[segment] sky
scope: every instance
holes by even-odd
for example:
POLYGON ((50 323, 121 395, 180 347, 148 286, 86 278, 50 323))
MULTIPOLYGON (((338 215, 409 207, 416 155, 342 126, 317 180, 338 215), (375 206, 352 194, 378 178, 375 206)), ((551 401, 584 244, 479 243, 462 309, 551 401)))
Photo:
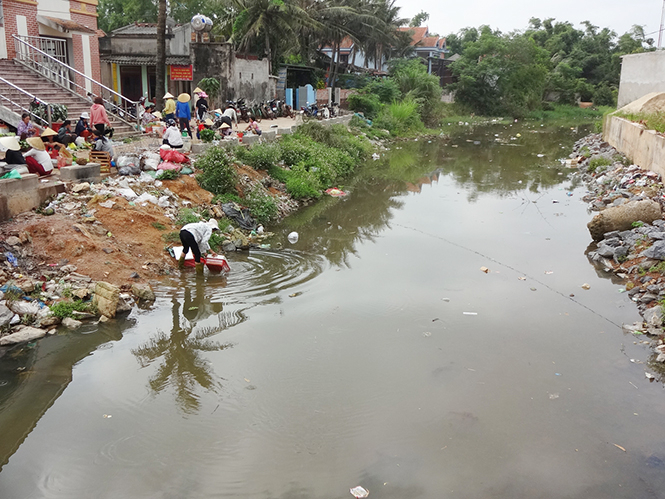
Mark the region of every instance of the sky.
POLYGON ((569 21, 579 28, 581 22, 587 20, 600 28, 609 27, 620 35, 631 29, 636 24, 645 26, 646 33, 657 42, 663 4, 663 0, 552 0, 547 2, 528 0, 504 0, 500 1, 480 0, 467 0, 442 2, 438 0, 397 0, 403 17, 411 17, 422 10, 430 14, 429 20, 423 24, 429 26, 430 30, 444 36, 466 27, 476 27, 486 24, 503 32, 526 29, 530 18, 535 17, 542 19, 554 18, 558 21, 569 21))

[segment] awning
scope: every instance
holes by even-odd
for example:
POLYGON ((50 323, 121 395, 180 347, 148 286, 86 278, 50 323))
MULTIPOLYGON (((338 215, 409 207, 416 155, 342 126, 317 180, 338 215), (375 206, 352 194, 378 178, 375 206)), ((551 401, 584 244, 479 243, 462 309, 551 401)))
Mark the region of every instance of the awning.
MULTIPOLYGON (((143 66, 156 66, 156 56, 124 55, 109 55, 101 57, 102 62, 119 64, 120 65, 143 66)), ((166 65, 190 65, 191 61, 189 57, 183 56, 166 56, 166 65)))
POLYGON ((74 21, 46 16, 38 15, 37 20, 39 23, 63 33, 67 33, 85 35, 96 35, 96 31, 86 26, 74 21))

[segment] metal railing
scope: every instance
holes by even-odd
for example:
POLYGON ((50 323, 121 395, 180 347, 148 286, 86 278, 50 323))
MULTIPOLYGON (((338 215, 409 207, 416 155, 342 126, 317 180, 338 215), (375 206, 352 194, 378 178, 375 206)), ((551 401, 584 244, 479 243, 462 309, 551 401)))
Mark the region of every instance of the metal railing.
POLYGON ((1 77, 0 78, 0 99, 9 104, 8 108, 20 115, 24 113, 30 114, 40 125, 48 127, 51 126, 52 109, 51 104, 47 103, 1 77), (34 104, 42 104, 46 106, 46 120, 34 113, 34 104))
POLYGON ((50 55, 62 63, 68 64, 69 60, 66 40, 58 38, 54 38, 42 36, 35 36, 19 35, 21 39, 50 55))
POLYGON ((60 86, 91 101, 96 97, 101 97, 107 110, 127 125, 140 127, 140 121, 138 109, 138 102, 133 101, 116 92, 38 48, 27 41, 29 37, 12 34, 15 44, 17 61, 30 69, 39 73, 60 86))

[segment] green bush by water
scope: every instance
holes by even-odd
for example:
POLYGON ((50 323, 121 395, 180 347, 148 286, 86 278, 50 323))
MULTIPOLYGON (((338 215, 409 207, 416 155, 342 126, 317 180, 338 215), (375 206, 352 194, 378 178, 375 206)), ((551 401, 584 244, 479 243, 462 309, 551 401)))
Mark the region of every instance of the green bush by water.
POLYGON ((196 167, 204 171, 195 178, 201 187, 215 194, 221 194, 234 192, 237 181, 237 175, 235 169, 229 159, 228 153, 224 149, 217 147, 210 147, 205 154, 196 161, 196 167))
POLYGON ((53 315, 61 319, 68 317, 72 317, 74 311, 83 312, 95 313, 95 310, 91 302, 85 302, 78 300, 73 301, 62 301, 50 306, 51 311, 53 315))

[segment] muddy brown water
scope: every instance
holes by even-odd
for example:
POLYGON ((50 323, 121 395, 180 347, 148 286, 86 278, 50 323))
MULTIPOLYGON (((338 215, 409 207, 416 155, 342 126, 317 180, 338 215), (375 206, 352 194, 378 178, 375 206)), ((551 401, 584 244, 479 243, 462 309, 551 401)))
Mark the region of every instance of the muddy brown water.
POLYGON ((665 484, 664 396, 662 386, 644 379, 648 349, 620 331, 621 323, 639 320, 636 308, 609 276, 591 266, 584 253, 591 240, 584 224, 591 218, 580 199, 586 190, 573 181, 558 161, 588 129, 495 126, 465 129, 452 139, 401 143, 379 160, 370 162, 348 186, 347 198, 326 198, 273 228, 283 249, 231 255, 231 275, 197 277, 191 272, 156 282, 157 300, 153 309, 133 311, 127 319, 66 333, 9 352, 0 362, 0 498, 50 498, 345 498, 352 486, 363 485, 374 498, 641 498, 662 497, 665 484), (289 245, 286 234, 297 230, 300 241, 289 245))

